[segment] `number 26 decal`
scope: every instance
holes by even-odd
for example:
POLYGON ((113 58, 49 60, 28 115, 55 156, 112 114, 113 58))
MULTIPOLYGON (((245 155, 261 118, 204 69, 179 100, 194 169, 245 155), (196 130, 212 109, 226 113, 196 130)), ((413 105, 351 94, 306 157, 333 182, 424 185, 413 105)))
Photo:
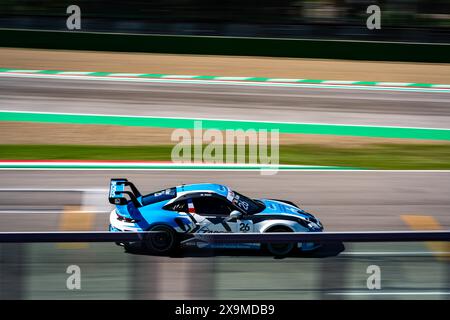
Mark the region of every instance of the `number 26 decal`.
POLYGON ((250 227, 248 223, 240 223, 239 226, 239 230, 243 232, 248 232, 250 229, 250 227))

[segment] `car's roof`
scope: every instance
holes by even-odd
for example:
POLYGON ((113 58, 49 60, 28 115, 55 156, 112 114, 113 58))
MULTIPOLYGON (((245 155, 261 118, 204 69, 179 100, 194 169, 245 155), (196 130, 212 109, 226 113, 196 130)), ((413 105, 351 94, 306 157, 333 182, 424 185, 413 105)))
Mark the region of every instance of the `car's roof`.
POLYGON ((177 193, 182 193, 199 191, 212 192, 219 194, 225 197, 227 196, 229 189, 227 186, 222 185, 218 184, 206 183, 200 183, 198 184, 188 184, 177 186, 177 193))

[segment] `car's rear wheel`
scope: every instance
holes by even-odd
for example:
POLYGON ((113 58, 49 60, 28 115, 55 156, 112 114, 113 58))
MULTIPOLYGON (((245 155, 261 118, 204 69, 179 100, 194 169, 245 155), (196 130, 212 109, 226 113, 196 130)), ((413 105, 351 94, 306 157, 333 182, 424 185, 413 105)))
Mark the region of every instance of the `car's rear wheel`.
POLYGON ((156 225, 149 229, 149 231, 158 231, 158 234, 150 234, 146 236, 146 239, 143 243, 144 247, 152 254, 159 255, 169 255, 173 253, 177 249, 179 245, 179 240, 176 231, 172 228, 168 226, 164 225, 156 225))
MULTIPOLYGON (((296 244, 294 243, 268 243, 262 245, 263 250, 266 251, 275 256, 285 256, 292 252, 296 244)), ((281 226, 278 226, 271 228, 265 232, 292 232, 291 228, 281 226)))

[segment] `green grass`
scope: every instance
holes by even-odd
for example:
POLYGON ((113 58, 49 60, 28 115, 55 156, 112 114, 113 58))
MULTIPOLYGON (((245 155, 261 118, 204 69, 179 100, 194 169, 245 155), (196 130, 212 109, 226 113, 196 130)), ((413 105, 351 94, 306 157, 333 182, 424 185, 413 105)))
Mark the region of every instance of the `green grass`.
POLYGON ((450 169, 450 145, 406 144, 374 144, 361 147, 330 147, 314 145, 306 145, 284 146, 280 147, 280 162, 287 164, 306 164, 357 167, 371 169, 407 169, 411 170, 446 169, 450 169))
MULTIPOLYGON (((372 144, 364 146, 338 147, 319 145, 280 145, 280 164, 290 164, 355 167, 373 169, 450 169, 450 144, 372 144)), ((57 159, 62 160, 135 160, 158 161, 170 161, 172 146, 165 145, 161 146, 125 146, 121 147, 103 146, 55 145, 0 145, 0 159, 29 160, 57 159)))

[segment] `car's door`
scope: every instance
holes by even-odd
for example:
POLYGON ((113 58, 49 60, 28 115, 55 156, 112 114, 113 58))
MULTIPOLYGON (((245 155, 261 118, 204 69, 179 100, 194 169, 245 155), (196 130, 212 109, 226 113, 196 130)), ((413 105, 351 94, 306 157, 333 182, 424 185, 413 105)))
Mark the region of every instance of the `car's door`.
POLYGON ((236 226, 232 223, 228 223, 229 215, 233 209, 232 205, 227 201, 218 197, 210 196, 204 196, 200 197, 195 197, 191 199, 188 199, 188 202, 192 202, 193 209, 197 215, 199 215, 204 218, 198 231, 199 232, 211 233, 218 232, 236 232, 236 226))
POLYGON ((235 232, 240 233, 245 233, 252 232, 254 231, 253 226, 253 221, 245 218, 246 217, 242 217, 241 219, 236 220, 235 225, 235 232))

